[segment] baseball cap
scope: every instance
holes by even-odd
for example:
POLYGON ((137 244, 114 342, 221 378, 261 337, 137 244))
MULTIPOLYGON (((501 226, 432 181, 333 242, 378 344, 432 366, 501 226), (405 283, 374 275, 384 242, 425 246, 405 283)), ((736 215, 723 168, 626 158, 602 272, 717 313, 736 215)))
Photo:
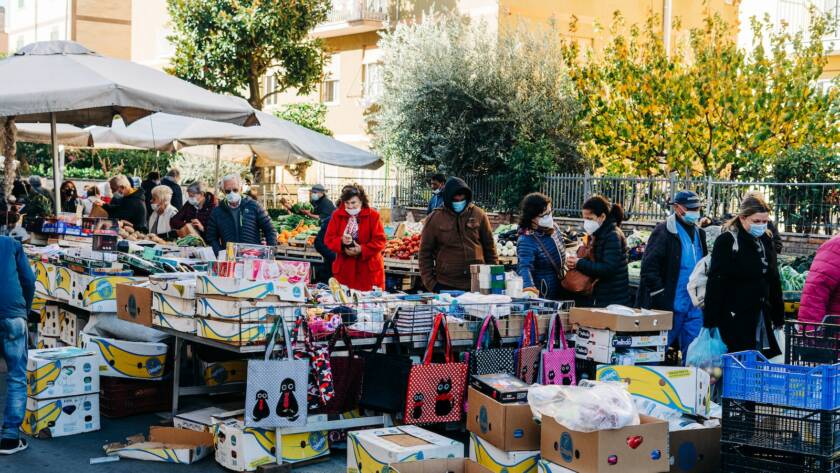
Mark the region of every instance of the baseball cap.
POLYGON ((681 205, 687 209, 695 210, 703 206, 699 197, 695 192, 689 191, 684 190, 677 193, 670 203, 672 205, 677 204, 681 205))
POLYGON ((318 192, 325 193, 326 191, 326 187, 321 184, 316 184, 312 186, 310 192, 318 192))

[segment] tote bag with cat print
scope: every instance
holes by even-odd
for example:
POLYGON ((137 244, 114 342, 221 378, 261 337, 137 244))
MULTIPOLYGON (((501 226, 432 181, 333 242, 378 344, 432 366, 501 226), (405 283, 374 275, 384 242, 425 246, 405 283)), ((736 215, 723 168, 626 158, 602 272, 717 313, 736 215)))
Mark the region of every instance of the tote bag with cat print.
POLYGON ((541 383, 545 385, 576 385, 575 364, 575 350, 568 347, 560 315, 556 313, 550 325, 549 336, 547 342, 547 349, 542 350, 542 378, 541 383), (555 348, 555 346, 559 341, 559 347, 555 348))

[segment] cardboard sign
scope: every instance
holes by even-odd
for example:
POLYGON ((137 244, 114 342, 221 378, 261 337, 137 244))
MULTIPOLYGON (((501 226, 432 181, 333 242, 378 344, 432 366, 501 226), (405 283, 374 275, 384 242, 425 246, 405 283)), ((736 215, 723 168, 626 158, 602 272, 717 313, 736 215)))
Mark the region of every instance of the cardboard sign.
POLYGON ((439 435, 416 426, 401 426, 349 432, 347 439, 347 473, 375 473, 382 472, 389 464, 414 461, 424 459, 451 458, 459 458, 463 456, 464 447, 461 443, 439 435))
POLYGON ((152 293, 148 286, 142 285, 117 284, 116 288, 117 296, 117 314, 120 319, 135 323, 149 327, 152 326, 152 293))
POLYGON ((617 381, 627 383, 627 389, 632 395, 647 399, 670 409, 680 411, 686 414, 709 417, 711 410, 710 399, 711 391, 711 382, 710 375, 704 370, 693 367, 630 366, 629 366, 603 366, 598 368, 596 375, 598 381, 617 381))
POLYGON ((570 323, 595 329, 607 329, 617 332, 648 332, 670 330, 673 324, 673 312, 652 310, 643 313, 638 309, 634 309, 636 315, 632 316, 622 315, 609 312, 605 309, 573 307, 570 311, 569 316, 570 323))
POLYGON ((558 423, 551 417, 543 416, 541 438, 541 456, 546 460, 579 473, 602 473, 620 471, 638 473, 653 473, 669 471, 669 448, 668 423, 651 417, 642 416, 640 425, 611 430, 603 430, 585 433, 569 429, 558 423))
POLYGON ((470 387, 468 395, 467 429, 472 433, 478 436, 504 451, 533 451, 540 449, 540 426, 534 421, 532 412, 528 403, 500 403, 470 387))
POLYGON ((73 347, 62 348, 29 350, 27 364, 27 396, 40 400, 54 398, 99 393, 99 376, 97 358, 87 351, 73 347))
POLYGON ((141 434, 127 438, 126 442, 108 444, 104 448, 107 455, 116 455, 123 458, 184 464, 191 464, 207 456, 212 452, 213 442, 213 436, 209 433, 171 427, 154 427, 150 428, 148 440, 141 434))

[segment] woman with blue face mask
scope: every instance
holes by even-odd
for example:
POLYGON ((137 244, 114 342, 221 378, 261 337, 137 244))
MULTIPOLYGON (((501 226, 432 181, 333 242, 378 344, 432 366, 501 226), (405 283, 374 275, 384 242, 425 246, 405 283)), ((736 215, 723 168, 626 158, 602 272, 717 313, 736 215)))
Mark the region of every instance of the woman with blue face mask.
POLYGON ((738 215, 725 225, 724 230, 715 242, 708 274, 704 312, 704 327, 718 328, 729 352, 748 350, 761 350, 768 358, 781 354, 773 329, 782 328, 784 321, 784 306, 776 253, 771 234, 767 230, 770 208, 761 194, 751 193, 742 200, 738 215))

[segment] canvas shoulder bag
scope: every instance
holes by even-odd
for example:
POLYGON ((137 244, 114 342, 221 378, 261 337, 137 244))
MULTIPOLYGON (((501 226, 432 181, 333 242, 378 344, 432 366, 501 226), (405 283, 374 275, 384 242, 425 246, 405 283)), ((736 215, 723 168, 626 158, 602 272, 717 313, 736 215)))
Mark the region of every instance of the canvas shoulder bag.
POLYGON ((399 333, 393 320, 388 320, 383 324, 383 328, 370 351, 361 351, 364 364, 361 392, 359 404, 363 407, 388 413, 395 413, 402 412, 405 404, 408 379, 412 364, 410 357, 402 354, 399 333), (389 330, 392 331, 394 353, 379 353, 383 342, 389 330))
POLYGON ((485 318, 480 331, 475 348, 470 351, 468 358, 470 375, 479 375, 500 373, 515 374, 515 348, 505 348, 501 346, 501 337, 496 318, 489 313, 485 318), (490 338, 488 343, 485 337, 487 334, 490 338), (492 328, 488 334, 488 329, 491 325, 492 328), (487 344, 483 348, 482 344, 487 344))
POLYGON ((547 349, 542 350, 542 384, 547 385, 576 385, 575 360, 575 350, 569 347, 565 337, 564 328, 559 314, 555 314, 550 325, 549 334, 547 342, 547 349), (559 347, 554 347, 559 343, 559 347))

